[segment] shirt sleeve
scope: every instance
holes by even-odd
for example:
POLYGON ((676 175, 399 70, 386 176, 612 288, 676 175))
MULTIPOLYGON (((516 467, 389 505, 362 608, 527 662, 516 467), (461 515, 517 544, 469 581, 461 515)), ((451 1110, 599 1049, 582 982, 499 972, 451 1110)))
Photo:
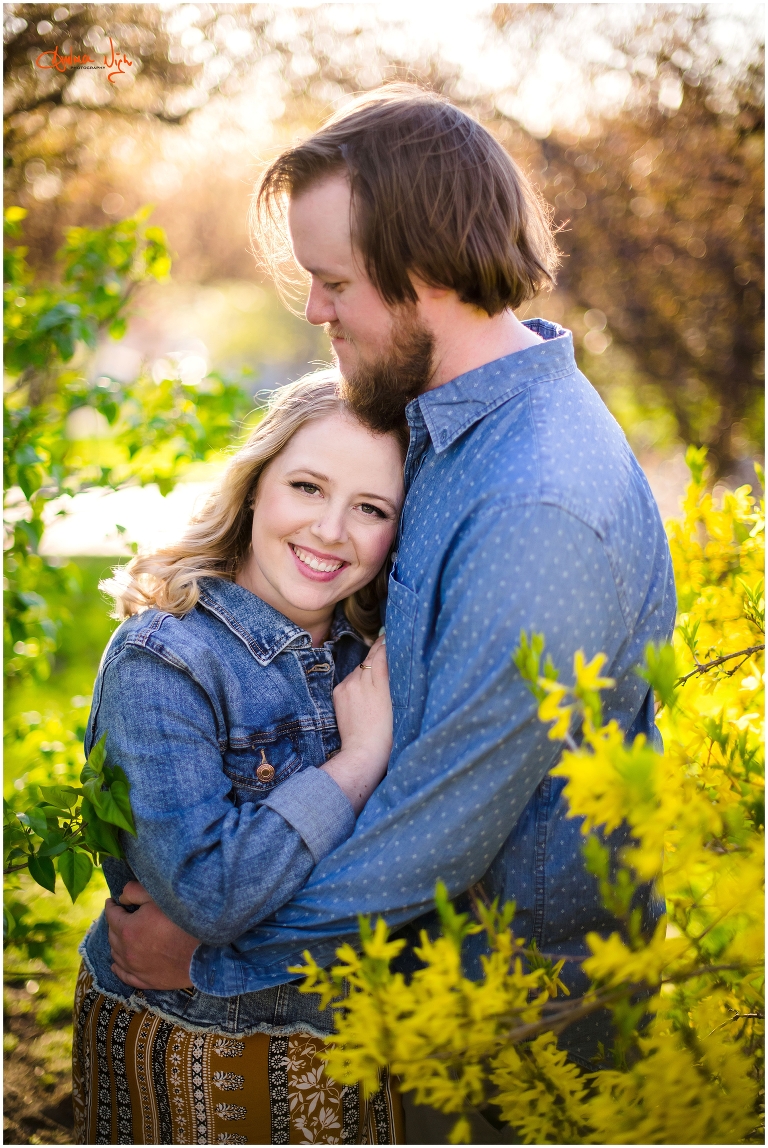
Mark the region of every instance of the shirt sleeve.
POLYGON ((403 925, 433 907, 436 881, 442 879, 453 897, 482 878, 560 750, 536 715, 536 703, 511 660, 522 630, 544 633, 548 650, 564 680, 572 680, 573 654, 580 648, 590 657, 603 650, 611 661, 629 637, 605 547, 593 530, 566 512, 549 505, 507 506, 492 504, 465 523, 452 548, 441 579, 428 664, 413 666, 411 673, 425 675, 426 702, 417 735, 391 760, 388 773, 360 816, 354 834, 318 865, 301 891, 275 915, 236 942, 249 991, 284 981, 286 966, 297 963, 307 947, 320 963, 330 963, 339 944, 358 936, 358 914, 384 917, 391 926, 403 925))
POLYGON ((107 732, 107 760, 121 764, 129 779, 137 836, 121 835, 131 869, 169 918, 191 935, 212 945, 225 945, 261 919, 273 913, 301 887, 316 864, 352 832, 356 818, 347 797, 326 772, 309 768, 287 779, 260 802, 236 806, 230 798, 231 784, 223 770, 213 708, 204 690, 186 672, 145 649, 126 646, 105 666, 92 740, 107 732))

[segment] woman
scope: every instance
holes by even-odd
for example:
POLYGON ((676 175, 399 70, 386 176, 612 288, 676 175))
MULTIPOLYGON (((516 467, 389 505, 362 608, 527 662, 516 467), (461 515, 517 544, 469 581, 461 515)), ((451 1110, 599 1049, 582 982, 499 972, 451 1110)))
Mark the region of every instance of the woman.
POLYGON ((82 1143, 397 1143, 400 1105, 386 1081, 371 1102, 325 1078, 319 1055, 334 1018, 290 983, 256 993, 241 992, 249 929, 292 898, 319 861, 352 833, 356 816, 385 772, 391 745, 391 710, 379 612, 403 495, 402 470, 407 431, 375 435, 356 420, 339 396, 336 374, 324 371, 281 389, 245 446, 234 456, 213 496, 178 544, 133 560, 110 589, 123 622, 107 647, 96 682, 85 750, 107 732, 107 757, 128 773, 138 836, 123 835, 127 861, 104 861, 112 897, 137 878, 169 917, 189 934, 190 988, 140 991, 121 981, 112 962, 104 914, 86 936, 75 1004, 73 1066, 77 1140, 82 1143))

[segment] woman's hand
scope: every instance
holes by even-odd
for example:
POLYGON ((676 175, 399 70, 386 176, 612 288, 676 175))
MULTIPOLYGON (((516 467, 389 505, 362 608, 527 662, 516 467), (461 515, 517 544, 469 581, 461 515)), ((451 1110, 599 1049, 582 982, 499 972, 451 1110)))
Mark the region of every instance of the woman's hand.
POLYGON ((334 690, 334 703, 342 746, 341 750, 322 767, 343 790, 358 814, 384 775, 392 748, 392 715, 385 641, 382 636, 373 644, 361 667, 349 674, 334 690))

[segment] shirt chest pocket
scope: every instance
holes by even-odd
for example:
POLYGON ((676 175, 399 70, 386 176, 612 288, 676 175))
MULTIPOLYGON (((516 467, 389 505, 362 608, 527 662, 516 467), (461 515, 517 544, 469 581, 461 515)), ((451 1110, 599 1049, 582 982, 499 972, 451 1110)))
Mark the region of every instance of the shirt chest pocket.
POLYGON ((238 730, 231 731, 223 757, 224 772, 232 783, 239 799, 257 801, 299 769, 302 763, 298 734, 281 730, 257 730, 253 731, 238 730))
POLYGON ((414 646, 414 631, 418 602, 418 595, 396 579, 393 573, 389 575, 386 621, 387 647, 391 698, 394 708, 404 708, 408 706, 410 698, 413 661, 415 655, 414 646))

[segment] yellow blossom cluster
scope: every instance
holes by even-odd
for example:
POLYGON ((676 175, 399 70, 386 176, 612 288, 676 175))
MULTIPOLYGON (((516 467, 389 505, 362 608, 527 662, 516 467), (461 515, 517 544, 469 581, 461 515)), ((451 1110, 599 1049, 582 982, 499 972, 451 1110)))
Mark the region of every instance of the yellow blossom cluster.
POLYGON ((514 661, 539 701, 539 716, 565 748, 554 773, 565 778, 571 815, 582 818, 587 866, 599 880, 602 897, 623 927, 611 936, 587 935, 590 954, 582 964, 592 984, 584 996, 569 999, 559 978, 561 969, 513 935, 514 906, 490 907, 475 899, 475 917, 457 913, 441 886, 436 893, 443 934, 434 940, 423 933, 418 954, 424 966, 408 980, 390 966, 405 942, 390 940, 384 922, 361 924, 361 952, 344 945, 337 966, 323 971, 307 956, 305 989, 337 1007, 337 1034, 326 1055, 329 1075, 344 1083, 359 1082, 370 1095, 386 1065, 416 1101, 457 1116, 451 1142, 469 1142, 471 1110, 490 1112, 526 1143, 763 1143, 758 1110, 762 1089, 764 784, 763 780, 764 516, 749 487, 715 496, 706 489, 704 451, 688 450, 691 477, 680 520, 668 524, 680 609, 673 646, 647 649, 644 675, 655 689, 665 750, 659 754, 641 735, 629 745, 615 722, 603 723, 600 695, 614 683, 601 675, 603 655, 587 663, 580 651, 574 659, 574 686, 564 686, 543 654, 544 638, 523 634, 514 661), (570 1062, 556 1040, 568 1024, 602 1007, 612 1008, 618 1037, 612 1057, 586 1073, 570 1062), (638 885, 651 880, 665 896, 668 912, 652 935, 645 934, 632 898, 638 885), (471 981, 462 973, 461 948, 466 935, 484 930, 489 944, 481 980, 471 981), (613 868, 603 836, 625 822, 631 829, 630 842, 613 868))

